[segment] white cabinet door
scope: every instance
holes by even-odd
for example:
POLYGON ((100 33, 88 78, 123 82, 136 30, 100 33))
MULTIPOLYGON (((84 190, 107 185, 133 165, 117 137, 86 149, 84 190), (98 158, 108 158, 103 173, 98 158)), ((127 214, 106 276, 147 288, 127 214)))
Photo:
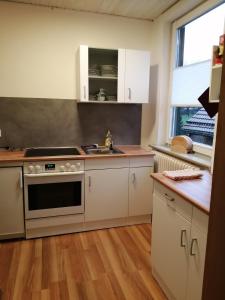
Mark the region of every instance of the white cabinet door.
POLYGON ((134 50, 126 49, 125 60, 125 102, 130 103, 149 103, 149 90, 150 68, 150 53, 147 51, 134 50))
POLYGON ((118 74, 117 91, 117 101, 120 103, 124 102, 124 93, 125 75, 125 49, 118 49, 118 74))
POLYGON ((85 221, 93 221, 110 219, 117 218, 128 217, 128 176, 129 168, 122 168, 120 169, 115 169, 95 170, 87 171, 85 177, 85 221))
POLYGON ((205 258, 206 250, 207 236, 205 232, 201 231, 194 226, 192 226, 191 233, 191 240, 190 257, 189 268, 188 281, 187 296, 187 300, 201 300, 203 283, 204 271, 205 258))
POLYGON ((153 172, 153 167, 140 167, 138 168, 130 168, 129 177, 129 216, 134 216, 152 214, 152 199, 153 185, 152 180, 149 175, 153 172))
POLYGON ((83 102, 85 102, 89 100, 89 93, 88 74, 88 46, 84 45, 81 45, 79 51, 79 71, 80 75, 78 80, 79 80, 78 90, 77 93, 79 94, 78 99, 83 102))
POLYGON ((0 238, 6 238, 16 236, 23 236, 24 232, 23 196, 22 175, 22 168, 18 167, 10 167, 8 168, 0 168, 0 238))
POLYGON ((166 201, 162 200, 159 196, 154 194, 153 199, 153 213, 152 236, 152 256, 151 254, 153 268, 157 273, 173 297, 178 300, 184 300, 186 296, 187 270, 188 268, 188 239, 189 239, 191 223, 176 212, 173 208, 168 205, 166 201))

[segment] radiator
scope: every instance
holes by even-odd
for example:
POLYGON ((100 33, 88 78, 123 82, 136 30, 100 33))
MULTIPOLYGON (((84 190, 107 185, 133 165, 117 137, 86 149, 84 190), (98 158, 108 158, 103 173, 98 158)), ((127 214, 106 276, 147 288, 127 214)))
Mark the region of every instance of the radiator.
POLYGON ((199 170, 200 168, 195 165, 191 164, 180 159, 175 158, 169 155, 162 153, 158 151, 152 151, 155 153, 154 162, 154 171, 157 172, 162 172, 166 170, 168 171, 177 170, 190 169, 199 170))

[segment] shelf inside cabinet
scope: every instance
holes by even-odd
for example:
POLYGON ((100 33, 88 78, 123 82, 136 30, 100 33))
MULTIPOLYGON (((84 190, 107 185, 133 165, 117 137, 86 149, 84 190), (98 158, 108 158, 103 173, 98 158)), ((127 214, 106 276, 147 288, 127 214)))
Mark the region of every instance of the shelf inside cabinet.
POLYGON ((211 72, 211 76, 209 94, 209 102, 213 103, 218 102, 219 102, 220 90, 221 81, 222 71, 222 63, 214 64, 215 62, 216 54, 218 50, 218 45, 214 45, 212 49, 212 59, 211 72))
POLYGON ((89 75, 89 79, 93 79, 108 80, 117 80, 118 78, 119 77, 107 76, 93 75, 89 75))
POLYGON ((213 65, 212 68, 213 69, 218 69, 222 68, 222 64, 215 64, 217 65, 213 65))
MULTIPOLYGON (((103 101, 94 100, 90 100, 85 102, 80 102, 86 104, 90 103, 103 104, 118 104, 119 102, 117 100, 113 101, 107 101, 109 100, 103 101)), ((119 104, 123 104, 125 103, 121 103, 119 104)))
POLYGON ((222 67, 218 67, 220 68, 212 68, 211 73, 211 82, 209 100, 211 102, 219 102, 220 90, 221 79, 222 71, 222 67))

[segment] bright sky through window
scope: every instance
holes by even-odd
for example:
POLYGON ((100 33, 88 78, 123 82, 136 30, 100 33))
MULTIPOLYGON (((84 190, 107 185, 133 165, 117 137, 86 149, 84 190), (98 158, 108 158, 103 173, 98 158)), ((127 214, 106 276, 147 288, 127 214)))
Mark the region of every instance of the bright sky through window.
POLYGON ((184 56, 183 65, 187 65, 206 60, 211 59, 212 51, 212 45, 218 45, 219 41, 219 36, 224 33, 225 13, 225 3, 207 13, 195 20, 186 25, 185 26, 184 56))

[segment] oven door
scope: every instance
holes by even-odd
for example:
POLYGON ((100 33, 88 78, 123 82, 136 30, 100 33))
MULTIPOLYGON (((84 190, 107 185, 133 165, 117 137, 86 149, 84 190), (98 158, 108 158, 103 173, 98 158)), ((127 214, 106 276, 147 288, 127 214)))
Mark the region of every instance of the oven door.
POLYGON ((25 218, 29 219, 53 216, 68 215, 73 214, 84 213, 84 172, 79 172, 79 174, 73 173, 51 174, 53 173, 33 174, 24 174, 24 187, 25 209, 25 218))

